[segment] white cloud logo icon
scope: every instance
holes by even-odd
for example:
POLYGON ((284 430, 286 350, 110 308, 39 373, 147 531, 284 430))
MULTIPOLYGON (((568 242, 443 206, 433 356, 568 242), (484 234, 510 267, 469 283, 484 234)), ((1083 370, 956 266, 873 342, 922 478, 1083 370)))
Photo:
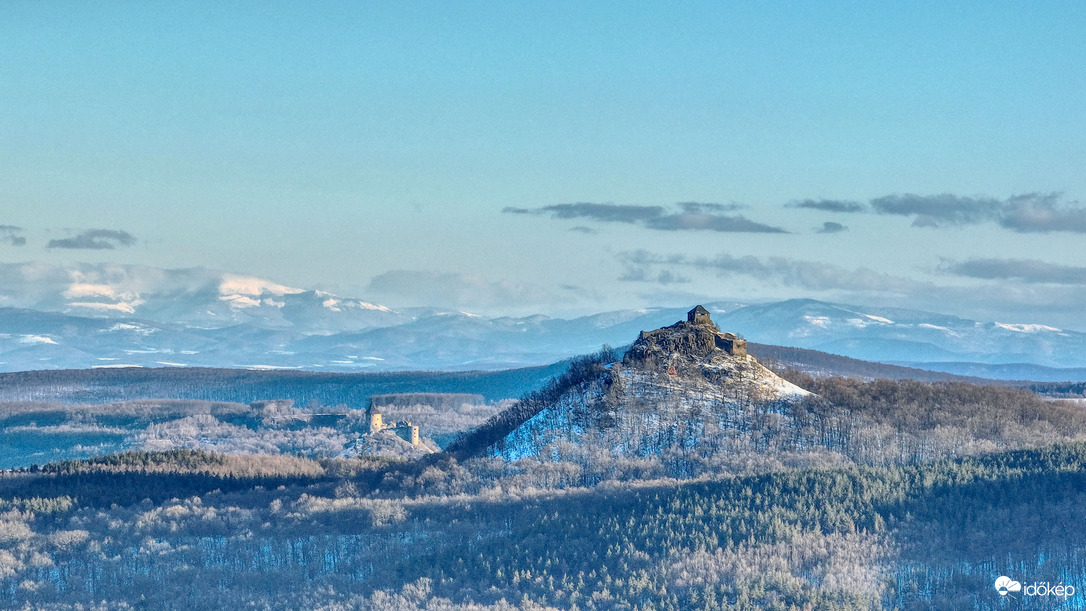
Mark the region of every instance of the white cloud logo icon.
POLYGON ((1021 591, 1022 587, 1021 583, 1013 580, 1006 576, 1000 576, 995 582, 995 587, 1001 596, 1005 596, 1010 592, 1017 592, 1021 591))

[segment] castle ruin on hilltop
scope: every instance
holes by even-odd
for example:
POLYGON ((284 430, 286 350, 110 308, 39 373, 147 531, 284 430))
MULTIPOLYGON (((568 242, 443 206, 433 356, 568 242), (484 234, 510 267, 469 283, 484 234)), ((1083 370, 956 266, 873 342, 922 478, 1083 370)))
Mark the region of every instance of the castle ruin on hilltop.
POLYGON ((712 321, 708 310, 699 304, 687 313, 687 320, 681 320, 672 325, 649 331, 641 331, 639 338, 627 352, 623 359, 623 364, 666 368, 670 374, 674 368, 676 358, 697 359, 711 358, 721 352, 732 357, 746 359, 748 355, 746 341, 733 333, 721 332, 712 321))
POLYGON ((385 424, 382 415, 378 410, 373 399, 371 399, 370 404, 367 410, 368 428, 368 434, 371 435, 381 431, 389 431, 415 446, 420 445, 419 426, 413 424, 409 421, 401 421, 385 424))
MULTIPOLYGON (((735 334, 728 332, 721 333, 716 331, 716 346, 731 355, 736 356, 747 356, 747 343, 745 339, 738 338, 735 334)), ((688 312, 687 322, 699 325, 708 325, 716 330, 715 324, 712 322, 709 311, 701 305, 698 305, 688 312)))

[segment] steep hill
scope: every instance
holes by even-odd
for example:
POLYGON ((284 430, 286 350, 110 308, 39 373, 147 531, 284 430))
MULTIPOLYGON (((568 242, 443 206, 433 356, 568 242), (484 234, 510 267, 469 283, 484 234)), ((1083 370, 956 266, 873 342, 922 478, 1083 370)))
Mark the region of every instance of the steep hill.
POLYGON ((732 334, 720 332, 700 307, 690 312, 688 320, 641 334, 619 362, 613 353, 604 352, 576 363, 566 374, 450 446, 449 450, 456 455, 489 454, 511 459, 533 456, 552 456, 565 461, 575 454, 593 453, 634 460, 648 455, 662 457, 670 472, 687 474, 694 467, 690 459, 696 453, 699 465, 719 454, 736 454, 730 445, 750 443, 749 431, 769 420, 786 419, 791 405, 811 394, 776 375, 746 353, 746 342, 732 334))

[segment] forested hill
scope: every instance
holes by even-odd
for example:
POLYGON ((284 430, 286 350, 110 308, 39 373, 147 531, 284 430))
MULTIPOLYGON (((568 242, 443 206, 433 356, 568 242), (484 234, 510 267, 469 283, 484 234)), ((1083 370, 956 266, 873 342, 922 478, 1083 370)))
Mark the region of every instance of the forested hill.
MULTIPOLYGON (((4 608, 110 608, 312 608, 498 610, 527 609, 643 610, 754 609, 1015 609, 990 586, 998 575, 1054 583, 1084 574, 1086 533, 1075 526, 1086 519, 1086 445, 1079 443, 903 467, 811 469, 680 483, 673 480, 534 493, 511 478, 476 481, 479 471, 446 464, 432 467, 426 477, 388 477, 380 464, 279 458, 272 466, 246 457, 225 458, 203 453, 129 454, 105 460, 72 462, 1 480, 0 605, 4 608)), ((1035 601, 1034 609, 1078 608, 1082 596, 1071 600, 1035 601)))
POLYGON ((1086 439, 1086 412, 1073 401, 1047 400, 1026 390, 998 385, 904 380, 813 377, 794 370, 785 373, 790 382, 811 394, 768 397, 753 367, 742 368, 734 358, 720 363, 733 371, 731 380, 712 380, 713 372, 672 367, 675 373, 646 370, 626 361, 618 362, 614 353, 603 352, 575 361, 569 370, 446 447, 446 451, 460 459, 483 454, 513 460, 529 457, 570 468, 563 477, 582 486, 615 477, 696 477, 714 473, 759 471, 817 464, 914 464, 921 461, 1086 439))
POLYGON ((721 427, 739 423, 747 412, 780 412, 809 393, 776 375, 746 353, 746 343, 729 334, 721 333, 706 316, 698 322, 689 320, 641 334, 620 360, 617 354, 606 350, 574 362, 566 373, 449 446, 446 450, 459 456, 497 453, 508 459, 547 454, 559 446, 570 448, 599 446, 620 448, 620 456, 660 455, 680 448, 697 448, 700 454, 717 454, 721 427))
POLYGON ((371 396, 415 392, 476 394, 491 402, 516 397, 540 388, 549 380, 568 368, 569 360, 546 366, 498 371, 458 372, 328 373, 296 371, 195 368, 113 368, 70 370, 52 370, 0 373, 0 401, 46 401, 66 403, 100 403, 148 398, 190 399, 246 403, 267 398, 290 399, 300 406, 314 401, 327 406, 344 405, 366 407, 371 396))

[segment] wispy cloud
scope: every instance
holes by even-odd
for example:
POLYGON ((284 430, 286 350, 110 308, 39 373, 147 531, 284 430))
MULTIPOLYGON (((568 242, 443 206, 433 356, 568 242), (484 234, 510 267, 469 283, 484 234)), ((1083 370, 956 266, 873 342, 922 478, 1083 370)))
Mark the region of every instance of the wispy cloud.
POLYGON ((1078 202, 1062 203, 1060 194, 1038 194, 1034 193, 1012 197, 1005 203, 999 221, 1002 226, 1020 232, 1042 232, 1065 231, 1086 233, 1086 209, 1078 202))
POLYGON ((1005 200, 964 197, 948 194, 925 196, 909 194, 880 197, 871 201, 872 208, 878 213, 913 217, 913 227, 959 227, 989 222, 1017 232, 1053 232, 1062 231, 1086 233, 1086 209, 1078 202, 1064 202, 1060 194, 1032 193, 1014 196, 1005 200))
POLYGON ((24 246, 26 243, 26 238, 21 235, 23 228, 17 226, 7 225, 0 225, 0 243, 7 243, 13 246, 24 246))
POLYGON ((88 249, 103 250, 131 246, 136 242, 136 237, 123 230, 89 229, 69 238, 50 240, 46 247, 51 248, 78 249, 88 249))
POLYGON ((741 215, 725 215, 686 211, 680 213, 666 215, 646 221, 645 226, 653 229, 669 231, 696 230, 709 230, 722 232, 779 233, 788 233, 783 229, 752 221, 741 215))
POLYGON ((549 215, 553 218, 562 219, 585 218, 602 222, 611 222, 634 223, 662 216, 666 210, 660 206, 625 205, 609 203, 595 203, 579 202, 577 203, 555 204, 532 209, 508 207, 502 210, 506 213, 522 214, 549 215))
POLYGON ((789 203, 785 207, 796 208, 812 209, 831 212, 844 213, 859 213, 868 211, 868 207, 859 202, 844 200, 808 199, 802 201, 789 203))
POLYGON ((742 208, 742 205, 693 202, 681 202, 672 207, 580 202, 567 204, 558 204, 529 209, 508 207, 504 209, 504 213, 543 215, 558 219, 583 218, 599 222, 612 222, 638 224, 651 229, 665 231, 698 231, 776 233, 787 233, 784 229, 752 221, 741 214, 726 214, 742 208))
POLYGON ((825 234, 840 233, 848 230, 847 227, 840 223, 828 221, 823 223, 823 226, 817 230, 817 233, 825 234))
POLYGON ((696 213, 717 214, 725 212, 732 212, 746 208, 746 206, 736 203, 723 204, 717 203, 695 202, 681 202, 676 204, 682 211, 690 213, 696 213))
POLYGON ((925 196, 911 194, 899 195, 895 194, 874 199, 870 203, 877 213, 914 217, 913 227, 936 227, 959 226, 997 220, 1003 203, 998 200, 989 198, 976 199, 948 194, 925 196))
POLYGON ((938 269, 949 274, 987 280, 1014 280, 1026 283, 1044 283, 1086 286, 1086 267, 1057 265, 1037 260, 1014 259, 976 258, 965 261, 946 261, 938 269))
POLYGON ((619 253, 618 259, 628 267, 623 279, 632 279, 640 277, 651 280, 661 269, 686 267, 713 272, 722 277, 737 276, 755 277, 764 282, 773 282, 783 285, 815 291, 845 290, 852 291, 871 291, 905 293, 930 286, 910 279, 881 273, 867 268, 849 269, 820 262, 799 260, 783 257, 761 257, 747 256, 737 257, 727 254, 721 254, 715 257, 689 257, 682 255, 661 255, 642 250, 619 253))

